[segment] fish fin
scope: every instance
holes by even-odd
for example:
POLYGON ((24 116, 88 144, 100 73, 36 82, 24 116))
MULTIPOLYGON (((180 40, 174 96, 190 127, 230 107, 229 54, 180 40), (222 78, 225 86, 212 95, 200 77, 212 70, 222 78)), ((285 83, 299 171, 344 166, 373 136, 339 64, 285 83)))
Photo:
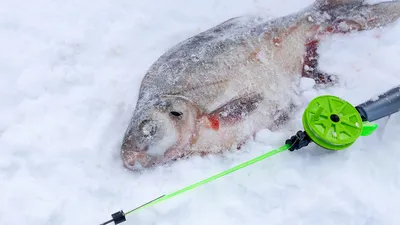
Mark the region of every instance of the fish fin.
POLYGON ((340 33, 347 33, 355 31, 369 30, 387 25, 400 18, 400 0, 382 2, 375 4, 363 4, 364 1, 360 0, 317 0, 316 3, 319 11, 325 16, 313 18, 318 22, 315 27, 319 29, 318 34, 307 42, 306 47, 306 53, 303 61, 302 76, 314 79, 318 85, 329 86, 336 84, 339 76, 325 73, 318 70, 318 55, 317 50, 319 43, 319 36, 324 36, 325 34, 340 33))
POLYGON ((241 121, 247 117, 249 113, 257 109, 258 105, 263 99, 263 95, 258 93, 255 93, 239 97, 232 100, 225 104, 208 114, 206 116, 208 123, 208 127, 215 130, 219 129, 221 125, 231 125, 241 121))
POLYGON ((318 8, 330 7, 334 7, 339 5, 354 4, 358 4, 358 5, 362 4, 365 0, 316 0, 316 2, 315 3, 318 8))
POLYGON ((372 29, 385 26, 400 18, 400 1, 398 0, 381 2, 374 4, 362 4, 364 1, 352 0, 326 0, 326 2, 322 1, 317 2, 320 6, 317 8, 329 17, 329 18, 324 17, 325 23, 325 28, 324 33, 347 33, 353 31, 371 30, 372 29))

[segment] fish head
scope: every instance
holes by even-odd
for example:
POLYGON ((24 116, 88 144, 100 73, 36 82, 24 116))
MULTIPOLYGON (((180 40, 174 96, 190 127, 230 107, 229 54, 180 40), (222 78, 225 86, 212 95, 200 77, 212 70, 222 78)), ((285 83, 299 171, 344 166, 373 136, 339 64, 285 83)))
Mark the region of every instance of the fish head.
POLYGON ((198 108, 188 99, 182 96, 164 95, 152 101, 148 101, 136 107, 135 111, 124 137, 121 149, 121 155, 125 166, 132 170, 139 170, 143 168, 147 168, 160 163, 164 163, 180 157, 185 154, 186 148, 189 147, 191 142, 196 135, 196 121, 200 114, 198 108))

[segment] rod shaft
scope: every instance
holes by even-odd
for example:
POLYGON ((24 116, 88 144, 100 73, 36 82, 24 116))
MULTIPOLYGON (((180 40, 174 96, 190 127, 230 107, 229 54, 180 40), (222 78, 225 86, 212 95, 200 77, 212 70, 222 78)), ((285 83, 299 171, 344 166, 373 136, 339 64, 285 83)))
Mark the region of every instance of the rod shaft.
POLYGON ((375 98, 367 101, 357 106, 356 107, 362 117, 363 121, 369 121, 371 122, 382 118, 397 112, 400 110, 400 85, 393 88, 379 95, 377 99, 375 98))

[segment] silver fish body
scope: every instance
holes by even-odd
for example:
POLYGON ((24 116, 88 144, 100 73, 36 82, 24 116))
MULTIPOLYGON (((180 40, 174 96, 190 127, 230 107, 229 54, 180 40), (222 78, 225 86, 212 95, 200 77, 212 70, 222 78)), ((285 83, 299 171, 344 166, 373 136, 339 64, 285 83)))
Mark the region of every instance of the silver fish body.
POLYGON ((265 128, 272 129, 283 123, 293 109, 293 102, 296 96, 295 88, 301 76, 311 77, 321 84, 333 82, 328 74, 318 71, 316 50, 320 39, 325 35, 370 29, 389 24, 400 17, 400 1, 378 3, 374 5, 365 5, 359 0, 321 0, 301 11, 291 15, 267 21, 257 17, 240 17, 231 19, 215 27, 181 42, 162 55, 151 67, 143 78, 136 107, 122 143, 121 154, 125 166, 133 170, 145 168, 195 154, 218 153, 239 145, 259 130, 265 128))

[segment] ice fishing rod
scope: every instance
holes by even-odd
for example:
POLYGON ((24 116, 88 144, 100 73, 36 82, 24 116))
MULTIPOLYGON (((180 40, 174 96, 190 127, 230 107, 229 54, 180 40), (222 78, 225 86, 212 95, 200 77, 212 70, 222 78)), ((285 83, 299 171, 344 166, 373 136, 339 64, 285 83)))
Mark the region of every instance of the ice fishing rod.
POLYGON ((165 194, 125 213, 121 210, 111 215, 112 219, 100 225, 106 225, 110 223, 118 224, 126 221, 126 215, 127 215, 178 195, 243 168, 274 155, 287 150, 291 151, 298 150, 313 142, 319 146, 328 150, 342 150, 347 148, 353 144, 360 136, 367 136, 371 134, 378 128, 377 124, 372 122, 400 111, 400 85, 389 90, 375 98, 367 101, 355 107, 348 102, 336 96, 326 95, 320 96, 312 100, 304 111, 302 119, 303 126, 305 131, 299 131, 293 136, 285 141, 285 145, 261 155, 215 175, 169 194, 165 194))

